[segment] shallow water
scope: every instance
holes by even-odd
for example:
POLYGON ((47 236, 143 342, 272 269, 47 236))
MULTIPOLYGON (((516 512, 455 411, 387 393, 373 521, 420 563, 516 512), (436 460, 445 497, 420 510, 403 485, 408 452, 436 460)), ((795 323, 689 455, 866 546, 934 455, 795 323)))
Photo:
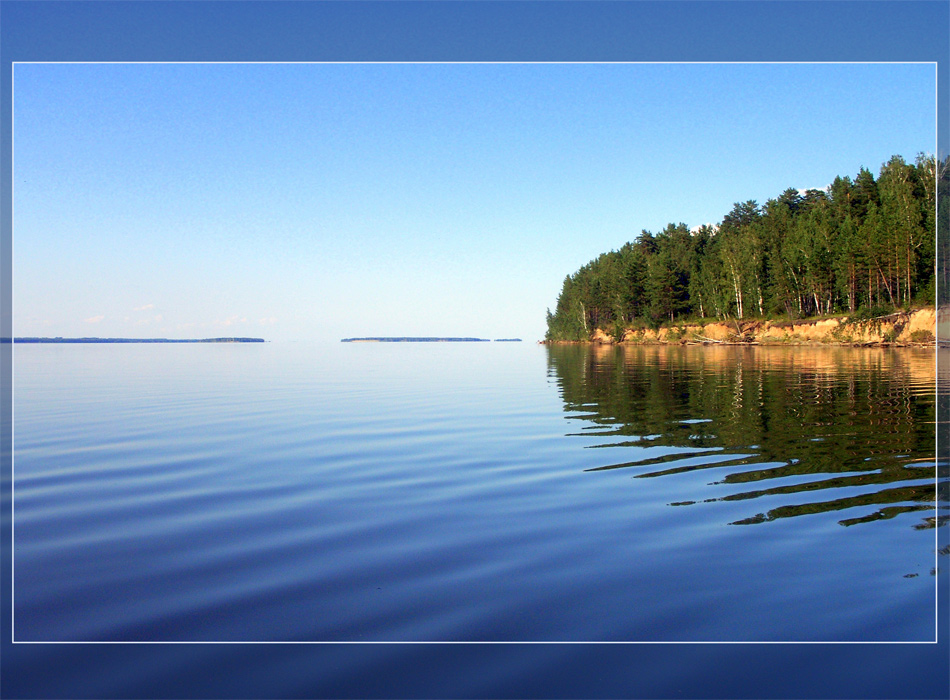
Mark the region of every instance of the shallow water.
POLYGON ((14 637, 16 641, 933 641, 939 552, 934 525, 946 515, 946 464, 935 478, 934 353, 908 350, 660 347, 627 348, 543 347, 532 344, 347 344, 342 347, 277 344, 214 346, 17 346, 14 365, 14 637))

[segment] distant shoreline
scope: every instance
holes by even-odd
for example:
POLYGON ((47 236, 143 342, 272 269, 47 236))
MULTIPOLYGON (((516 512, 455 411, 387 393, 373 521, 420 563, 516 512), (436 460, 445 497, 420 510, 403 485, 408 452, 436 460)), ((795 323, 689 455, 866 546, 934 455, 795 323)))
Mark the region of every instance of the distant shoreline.
MULTIPOLYGON (((354 338, 347 338, 341 339, 341 342, 350 343, 378 342, 492 342, 490 339, 477 338, 473 337, 358 337, 354 338)), ((497 339, 493 342, 522 342, 520 338, 505 338, 503 339, 497 339)))
POLYGON ((0 343, 29 344, 74 344, 78 343, 85 344, 145 343, 262 343, 266 341, 261 338, 229 337, 200 339, 136 338, 109 338, 87 337, 74 338, 56 337, 19 337, 17 338, 0 338, 0 343))
POLYGON ((341 339, 341 342, 492 342, 488 339, 470 337, 358 337, 356 338, 347 338, 341 339))

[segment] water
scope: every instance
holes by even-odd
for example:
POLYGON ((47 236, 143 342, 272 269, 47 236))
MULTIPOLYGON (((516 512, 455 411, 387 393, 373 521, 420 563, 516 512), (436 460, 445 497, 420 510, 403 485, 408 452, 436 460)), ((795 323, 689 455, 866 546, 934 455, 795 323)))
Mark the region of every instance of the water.
MULTIPOLYGON (((715 666, 720 642, 933 642, 938 631, 937 592, 946 583, 945 544, 939 538, 947 511, 947 464, 935 460, 935 364, 933 351, 831 348, 640 347, 632 348, 543 347, 532 344, 268 344, 260 345, 17 345, 14 364, 13 637, 16 642, 704 642, 692 652, 715 666)), ((495 655, 495 675, 482 680, 487 692, 559 665, 567 646, 489 647, 467 653, 495 655), (497 649, 520 649, 518 669, 499 666, 497 649)), ((358 662, 401 670, 412 646, 331 647, 338 682, 358 662)), ((286 697, 309 685, 293 672, 275 687, 286 697)), ((110 687, 132 696, 128 679, 113 665, 110 687)), ((41 647, 26 647, 32 664, 49 663, 41 647)), ((453 647, 425 645, 426 655, 452 654, 453 647)))

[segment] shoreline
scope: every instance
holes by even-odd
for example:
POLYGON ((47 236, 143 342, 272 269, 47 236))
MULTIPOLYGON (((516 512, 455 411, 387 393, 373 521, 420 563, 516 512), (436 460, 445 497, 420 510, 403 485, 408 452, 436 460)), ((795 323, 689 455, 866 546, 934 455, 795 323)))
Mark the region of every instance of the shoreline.
POLYGON ((867 319, 844 317, 828 317, 791 321, 752 320, 714 321, 707 323, 685 323, 657 329, 643 328, 626 328, 619 339, 601 329, 595 329, 587 340, 543 340, 541 344, 654 345, 812 346, 879 347, 948 347, 948 341, 939 342, 937 338, 937 314, 935 309, 930 307, 909 311, 903 311, 867 319))
POLYGON ((138 338, 114 338, 80 337, 75 338, 59 337, 0 337, 0 343, 25 344, 117 344, 140 343, 259 343, 267 342, 262 338, 236 337, 228 337, 197 339, 138 338))

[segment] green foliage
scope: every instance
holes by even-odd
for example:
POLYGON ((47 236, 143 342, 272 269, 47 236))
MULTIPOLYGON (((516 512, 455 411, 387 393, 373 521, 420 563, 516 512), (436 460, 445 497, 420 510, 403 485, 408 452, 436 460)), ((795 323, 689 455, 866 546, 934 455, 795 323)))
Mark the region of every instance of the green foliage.
POLYGON ((554 313, 548 311, 548 340, 585 340, 598 327, 619 338, 627 327, 654 328, 690 319, 803 318, 840 313, 857 318, 871 318, 916 305, 934 303, 938 286, 945 297, 950 286, 950 264, 940 267, 946 277, 937 284, 935 258, 950 262, 949 210, 939 202, 950 201, 950 158, 942 162, 921 153, 911 165, 896 155, 881 167, 877 180, 865 167, 854 178, 837 176, 826 191, 789 189, 760 206, 754 201, 738 202, 717 226, 704 226, 691 232, 684 223, 670 224, 657 234, 644 230, 636 239, 587 263, 564 281, 554 313), (937 199, 937 190, 948 196, 937 199))
POLYGON ((861 308, 855 313, 850 316, 850 321, 863 321, 878 318, 893 313, 893 309, 889 309, 883 306, 866 306, 861 308))
POLYGON ((623 339, 626 328, 622 320, 620 319, 615 319, 613 327, 611 334, 616 342, 620 342, 623 339))
POLYGON ((666 337, 667 342, 672 343, 678 342, 685 337, 686 333, 684 328, 674 326, 668 330, 666 337))

